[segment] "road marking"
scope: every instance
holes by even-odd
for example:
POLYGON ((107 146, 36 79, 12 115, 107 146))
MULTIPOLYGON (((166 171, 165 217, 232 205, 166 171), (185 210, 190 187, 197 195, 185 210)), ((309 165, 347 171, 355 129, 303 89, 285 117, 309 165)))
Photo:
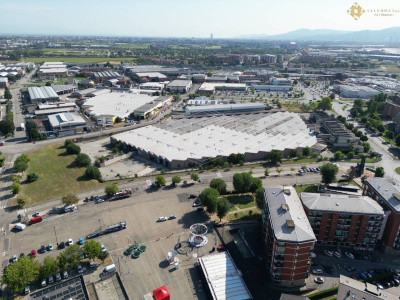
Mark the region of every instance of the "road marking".
POLYGON ((6 253, 4 250, 3 254, 3 258, 6 254, 6 253))

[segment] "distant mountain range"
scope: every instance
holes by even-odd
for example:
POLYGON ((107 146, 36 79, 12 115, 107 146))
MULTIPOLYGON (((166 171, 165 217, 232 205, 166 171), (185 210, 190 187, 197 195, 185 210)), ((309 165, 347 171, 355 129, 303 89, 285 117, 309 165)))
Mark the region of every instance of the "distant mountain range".
POLYGON ((236 37, 236 39, 247 39, 270 40, 279 40, 302 41, 342 41, 365 42, 389 42, 391 38, 393 42, 400 41, 400 27, 385 28, 387 29, 377 30, 349 31, 325 29, 317 29, 313 30, 309 29, 301 29, 282 34, 273 35, 259 34, 244 35, 236 37))

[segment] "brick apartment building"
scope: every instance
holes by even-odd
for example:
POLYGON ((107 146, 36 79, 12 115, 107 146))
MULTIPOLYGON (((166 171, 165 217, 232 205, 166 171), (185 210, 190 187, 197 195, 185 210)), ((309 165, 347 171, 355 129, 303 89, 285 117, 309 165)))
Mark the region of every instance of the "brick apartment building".
POLYGON ((377 201, 389 215, 383 235, 382 242, 385 247, 385 252, 392 253, 395 249, 397 255, 400 250, 400 186, 394 185, 384 178, 375 177, 375 178, 367 179, 364 186, 363 195, 367 195, 377 201))
POLYGON ((382 238, 388 215, 379 204, 368 196, 353 195, 333 194, 301 193, 300 196, 306 214, 317 239, 317 243, 345 247, 352 247, 357 250, 366 250, 373 251, 378 241, 382 238))
POLYGON ((305 281, 309 274, 309 265, 310 253, 314 248, 315 236, 304 211, 300 200, 294 188, 292 187, 266 187, 264 190, 264 208, 262 212, 263 232, 267 250, 267 267, 270 271, 275 285, 288 287, 305 285, 305 281))

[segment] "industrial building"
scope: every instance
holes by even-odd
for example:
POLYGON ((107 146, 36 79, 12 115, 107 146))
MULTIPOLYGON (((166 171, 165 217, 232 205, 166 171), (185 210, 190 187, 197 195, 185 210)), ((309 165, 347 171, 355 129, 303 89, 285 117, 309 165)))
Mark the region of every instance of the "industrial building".
POLYGON ((133 74, 139 77, 143 80, 153 82, 162 82, 169 81, 169 78, 165 75, 161 73, 157 72, 138 72, 133 74))
POLYGON ((260 111, 265 110, 265 104, 253 103, 226 104, 211 103, 211 105, 201 105, 187 106, 185 112, 186 115, 212 114, 228 113, 249 112, 260 111))
POLYGON ((400 189, 398 186, 391 183, 384 178, 376 177, 374 178, 366 179, 364 184, 363 195, 367 195, 378 202, 386 212, 390 212, 382 238, 382 242, 386 248, 386 252, 390 253, 397 249, 394 253, 398 254, 400 250, 400 189))
POLYGON ((376 201, 367 196, 311 193, 301 193, 300 196, 305 212, 314 231, 318 243, 346 247, 351 247, 357 250, 364 250, 373 251, 378 241, 381 240, 385 227, 388 215, 376 201))
POLYGON ((69 93, 70 93, 77 90, 76 86, 66 85, 51 85, 51 86, 58 95, 69 93))
POLYGON ((189 90, 192 86, 192 81, 190 80, 174 80, 167 85, 166 88, 167 91, 172 92, 185 93, 189 91, 189 90))
POLYGON ((293 88, 292 86, 288 85, 252 85, 255 91, 274 91, 287 92, 292 90, 293 88))
POLYGON ((104 71, 102 72, 93 72, 93 77, 97 82, 101 82, 112 79, 117 79, 122 78, 122 75, 117 72, 113 71, 104 71))
POLYGON ((342 97, 347 98, 370 98, 380 93, 381 92, 373 88, 367 86, 353 85, 337 85, 336 87, 336 91, 342 95, 342 97))
MULTIPOLYGON (((139 128, 112 136, 112 138, 130 146, 134 146, 138 149, 137 154, 171 168, 181 168, 205 163, 209 157, 221 157, 226 159, 231 153, 243 153, 246 161, 265 159, 268 153, 274 149, 283 151, 284 155, 289 155, 291 149, 301 150, 307 146, 311 147, 317 143, 316 138, 297 113, 279 112, 228 115, 209 117, 185 118, 170 120, 166 122, 139 128)), ((97 97, 92 100, 95 104, 97 97)), ((113 111, 109 107, 108 112, 113 111)))
POLYGON ((108 91, 108 92, 85 100, 81 107, 94 119, 95 119, 98 125, 107 126, 113 126, 117 117, 123 120, 126 118, 138 108, 145 104, 150 103, 158 97, 141 94, 125 93, 117 93, 108 91))
POLYGON ((34 111, 35 115, 40 116, 61 113, 67 113, 76 111, 77 106, 74 102, 71 102, 67 103, 47 104, 39 104, 37 110, 34 111))
POLYGON ((309 262, 316 239, 313 231, 296 191, 293 187, 278 187, 264 187, 264 208, 262 211, 262 227, 264 236, 264 240, 267 248, 267 267, 270 271, 273 282, 276 286, 291 287, 304 285, 309 273, 309 262))
POLYGON ((270 83, 273 85, 290 85, 292 84, 292 80, 285 78, 281 78, 273 77, 275 78, 271 78, 270 83))
POLYGON ((72 112, 74 113, 60 113, 52 115, 49 115, 48 118, 50 125, 53 131, 55 130, 60 131, 68 129, 68 130, 74 128, 82 128, 82 129, 86 128, 86 122, 80 114, 76 112, 72 112))
POLYGON ((199 93, 214 94, 216 90, 232 90, 247 91, 247 87, 246 84, 240 83, 223 83, 225 82, 217 83, 211 83, 207 82, 202 84, 198 91, 199 93))
POLYGON ((165 83, 159 82, 147 82, 139 85, 139 89, 149 90, 153 90, 162 91, 164 89, 165 85, 165 83))
POLYGON ((56 77, 63 77, 68 76, 68 70, 66 64, 62 62, 46 62, 41 66, 40 66, 38 71, 37 72, 38 77, 45 77, 49 76, 56 77))
POLYGON ((205 280, 205 286, 207 289, 207 294, 211 296, 210 299, 217 300, 235 299, 236 300, 249 300, 253 299, 240 273, 228 251, 225 252, 222 252, 203 256, 198 259, 199 265, 201 269, 203 277, 205 280))
POLYGON ((146 119, 158 113, 160 109, 161 109, 172 102, 172 96, 159 96, 151 102, 143 105, 136 109, 135 109, 133 113, 135 118, 140 119, 146 119))
POLYGON ((55 91, 51 86, 44 86, 40 87, 28 87, 28 91, 30 99, 32 103, 41 102, 61 101, 60 100, 60 98, 55 91))

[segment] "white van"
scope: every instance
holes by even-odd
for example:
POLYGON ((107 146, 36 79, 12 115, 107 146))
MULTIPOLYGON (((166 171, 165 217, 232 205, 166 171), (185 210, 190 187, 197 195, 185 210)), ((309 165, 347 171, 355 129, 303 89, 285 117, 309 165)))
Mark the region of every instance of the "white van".
POLYGON ((106 266, 102 273, 102 275, 106 275, 116 271, 116 267, 115 264, 110 265, 106 266))
POLYGON ((70 206, 65 206, 64 208, 65 212, 71 212, 76 210, 77 209, 75 205, 68 205, 70 206))
POLYGON ((17 230, 23 231, 26 227, 27 226, 21 223, 17 223, 19 224, 16 224, 14 228, 17 230))

